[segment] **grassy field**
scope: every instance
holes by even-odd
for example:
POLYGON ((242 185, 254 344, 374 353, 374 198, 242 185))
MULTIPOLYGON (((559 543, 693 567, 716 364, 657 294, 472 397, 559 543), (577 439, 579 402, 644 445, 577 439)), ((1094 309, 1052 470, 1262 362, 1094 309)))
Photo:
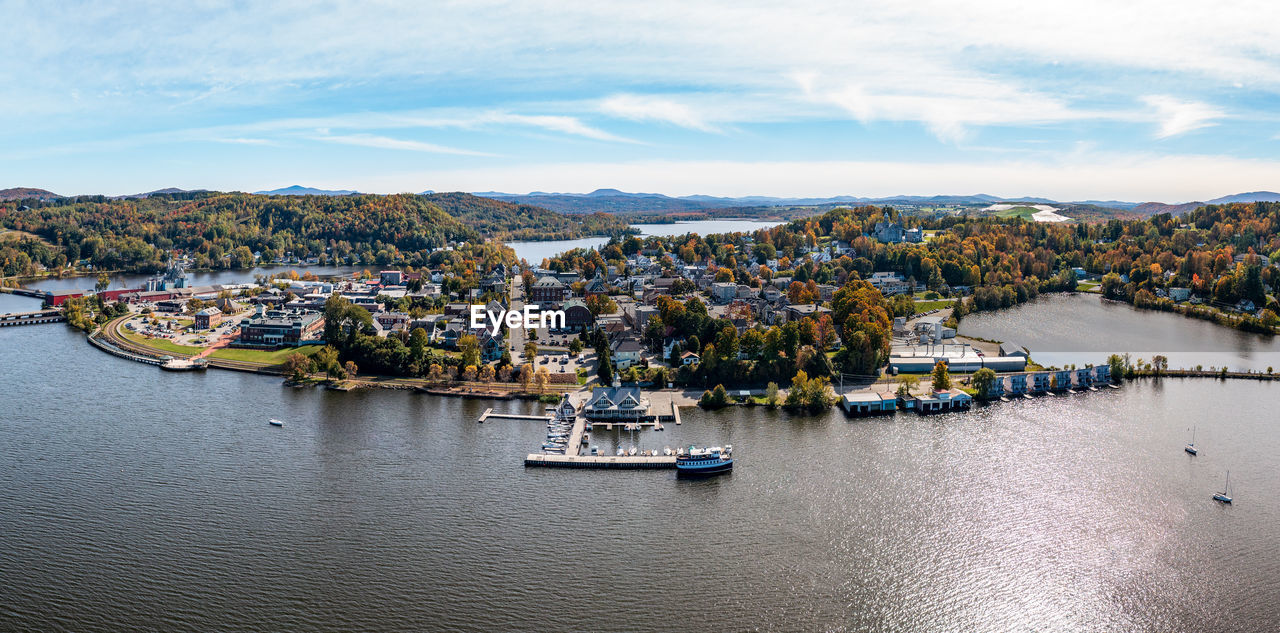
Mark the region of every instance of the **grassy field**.
POLYGON ((125 338, 135 343, 161 351, 173 354, 177 354, 188 355, 200 353, 205 348, 177 344, 172 342, 167 339, 157 338, 147 338, 137 333, 123 328, 116 330, 125 338))
POLYGON ((1077 290, 1081 292, 1091 292, 1096 293, 1100 292, 1100 284, 1092 282, 1082 282, 1077 283, 1077 290))
POLYGON ((316 344, 295 348, 285 348, 277 350, 266 350, 231 348, 218 349, 211 353, 209 357, 235 361, 271 364, 282 364, 292 353, 301 353, 306 356, 312 356, 324 347, 316 344))
POLYGON ((948 299, 949 300, 919 301, 915 302, 915 307, 917 312, 923 312, 935 309, 950 307, 953 301, 948 299))

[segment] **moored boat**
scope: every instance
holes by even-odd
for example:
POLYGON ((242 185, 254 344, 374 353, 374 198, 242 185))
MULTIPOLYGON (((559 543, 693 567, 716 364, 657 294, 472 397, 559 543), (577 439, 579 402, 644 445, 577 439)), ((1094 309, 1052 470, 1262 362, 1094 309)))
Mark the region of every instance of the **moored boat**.
POLYGON ((278 427, 282 427, 285 423, 281 420, 277 419, 269 419, 269 425, 278 427))
POLYGON ((677 475, 689 477, 714 475, 731 471, 733 466, 732 449, 731 444, 724 447, 699 448, 691 445, 687 452, 683 452, 677 455, 676 461, 677 475))

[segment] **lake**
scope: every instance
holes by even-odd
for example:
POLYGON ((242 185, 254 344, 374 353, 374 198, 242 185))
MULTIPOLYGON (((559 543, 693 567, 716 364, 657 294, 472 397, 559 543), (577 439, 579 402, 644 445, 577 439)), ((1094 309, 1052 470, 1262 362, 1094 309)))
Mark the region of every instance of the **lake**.
MULTIPOLYGON (((968 414, 851 419, 835 411, 814 418, 740 407, 712 413, 686 408, 683 425, 639 439, 643 446, 732 442, 739 463, 731 475, 700 481, 679 481, 669 472, 525 469, 521 460, 543 440, 540 422, 475 421, 483 410, 538 412, 536 403, 452 399, 401 391, 338 392, 284 387, 278 378, 222 371, 178 375, 106 355, 64 325, 0 328, 0 376, 6 409, 0 430, 0 631, 132 631, 687 631, 691 626, 730 631, 1026 630, 1266 631, 1280 621, 1280 472, 1275 467, 1280 441, 1274 422, 1280 384, 1188 379, 1143 380, 1116 390, 979 407, 968 414), (1211 501, 1229 468, 1236 501, 1231 507, 1211 501), (1200 457, 1182 453, 1194 425, 1200 457), (283 429, 266 425, 269 416, 287 420, 283 429)), ((623 433, 595 437, 602 448, 631 442, 623 433)))
MULTIPOLYGON (((379 270, 379 266, 351 266, 281 265, 246 269, 213 270, 205 271, 189 271, 187 275, 191 286, 201 286, 221 284, 253 283, 255 275, 270 275, 295 271, 300 274, 311 272, 319 276, 348 275, 367 269, 375 273, 379 270)), ((82 289, 92 290, 96 282, 96 276, 85 276, 58 278, 45 278, 24 283, 25 287, 38 290, 82 289)), ((146 281, 157 275, 127 273, 111 275, 110 289, 137 288, 144 287, 146 281)))
POLYGON ((1168 356, 1170 368, 1219 367, 1226 366, 1232 370, 1266 371, 1269 366, 1280 370, 1280 338, 1244 332, 1169 312, 1142 310, 1121 302, 1107 301, 1096 295, 1082 294, 1047 294, 1027 303, 1009 309, 968 315, 960 323, 958 334, 1002 341, 1013 341, 1028 348, 1036 361, 1044 365, 1064 366, 1068 364, 1103 363, 1110 353, 1130 353, 1135 361, 1139 358, 1148 359, 1157 354, 1168 356))
MULTIPOLYGON (((770 228, 786 222, 780 221, 761 221, 745 219, 723 219, 680 222, 661 224, 633 224, 632 227, 640 231, 639 237, 660 236, 677 236, 693 233, 704 235, 738 232, 750 232, 764 228, 770 228)), ((515 241, 506 243, 515 250, 517 257, 537 266, 543 260, 567 251, 579 248, 597 248, 608 243, 609 237, 588 237, 571 240, 535 241, 515 241)))

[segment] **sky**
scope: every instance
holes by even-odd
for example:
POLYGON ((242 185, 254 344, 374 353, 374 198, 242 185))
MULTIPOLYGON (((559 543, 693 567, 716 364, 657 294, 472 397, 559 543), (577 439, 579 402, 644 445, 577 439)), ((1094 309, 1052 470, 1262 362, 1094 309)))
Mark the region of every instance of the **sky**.
POLYGON ((908 2, 596 1, 450 2, 51 2, 0 0, 0 147, 0 187, 40 187, 61 194, 128 194, 168 187, 253 191, 293 185, 383 193, 435 191, 585 191, 606 188, 680 195, 869 196, 981 193, 1071 200, 1188 201, 1280 187, 1280 3, 1263 2, 908 2))

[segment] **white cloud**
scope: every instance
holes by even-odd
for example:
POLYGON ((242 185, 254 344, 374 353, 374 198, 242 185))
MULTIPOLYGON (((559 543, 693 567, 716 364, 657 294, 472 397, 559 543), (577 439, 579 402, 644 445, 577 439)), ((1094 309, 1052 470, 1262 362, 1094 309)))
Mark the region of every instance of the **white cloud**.
POLYGON ((602 100, 599 105, 600 111, 608 115, 638 121, 657 121, 671 124, 690 129, 707 132, 715 132, 720 131, 709 122, 705 116, 697 112, 687 104, 668 98, 647 95, 625 94, 618 94, 602 100))
POLYGON ((423 152, 441 154, 476 156, 493 156, 492 154, 450 147, 424 142, 412 140, 398 139, 382 136, 362 134, 350 135, 335 135, 321 134, 310 138, 319 141, 374 148, 423 152))
POLYGON ((1149 95, 1142 100, 1153 109, 1159 124, 1159 129, 1155 136, 1161 139, 1175 136, 1206 127, 1217 125, 1216 120, 1226 117, 1226 113, 1214 107, 1204 103, 1180 100, 1166 95, 1149 95))

